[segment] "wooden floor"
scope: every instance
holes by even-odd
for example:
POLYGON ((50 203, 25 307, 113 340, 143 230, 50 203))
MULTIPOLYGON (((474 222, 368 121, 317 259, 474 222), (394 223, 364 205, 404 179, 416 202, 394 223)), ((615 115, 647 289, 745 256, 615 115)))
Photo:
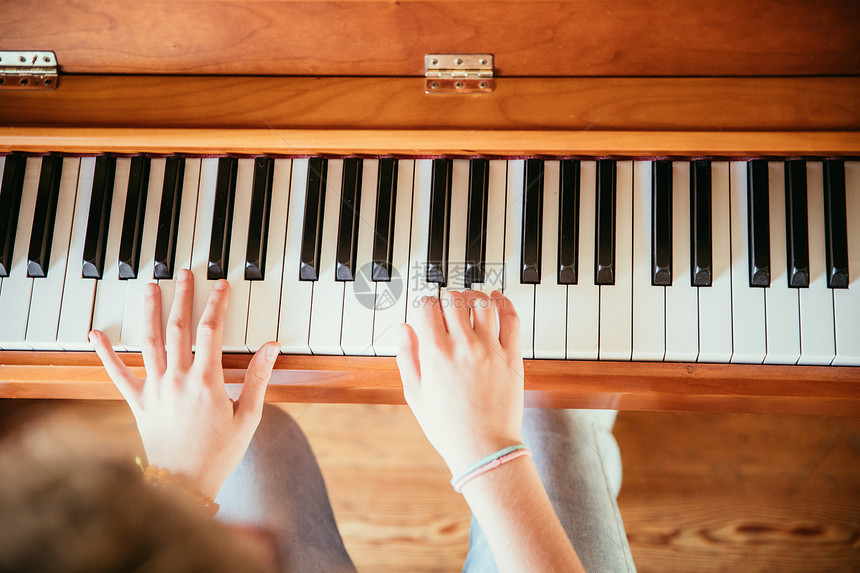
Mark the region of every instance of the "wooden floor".
MULTIPOLYGON (((621 412, 615 425, 624 463, 624 482, 619 502, 636 564, 640 572, 777 571, 860 571, 860 419, 775 415, 621 412)), ((448 485, 449 474, 406 408, 396 406, 284 404, 305 430, 323 469, 336 517, 350 553, 361 572, 459 571, 467 549, 469 511, 462 499, 448 485)), ((121 403, 76 403, 74 408, 109 426, 115 439, 134 436, 133 421, 121 403)), ((0 405, 0 416, 23 405, 5 403, 0 405)))

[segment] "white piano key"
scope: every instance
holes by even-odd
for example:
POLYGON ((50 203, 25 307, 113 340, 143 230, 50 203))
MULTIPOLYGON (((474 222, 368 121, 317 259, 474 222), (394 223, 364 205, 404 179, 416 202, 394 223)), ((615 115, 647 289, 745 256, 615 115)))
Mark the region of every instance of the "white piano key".
POLYGON ((281 302, 278 320, 278 339, 283 353, 310 354, 309 335, 313 282, 299 280, 300 260, 308 174, 308 159, 294 159, 292 164, 287 227, 282 279, 281 302))
POLYGON ((201 159, 197 206, 191 264, 191 268, 194 278, 194 297, 192 311, 192 344, 196 344, 196 330, 205 308, 214 281, 207 280, 209 256, 218 170, 218 158, 201 159))
POLYGON ((201 168, 201 159, 186 158, 180 207, 179 222, 177 233, 174 266, 172 279, 162 279, 158 281, 162 294, 162 324, 165 329, 169 318, 169 314, 175 295, 175 281, 176 273, 181 269, 190 269, 192 265, 192 251, 194 243, 195 224, 201 168))
POLYGON ((559 161, 545 161, 544 166, 544 176, 541 257, 541 283, 535 286, 534 335, 534 358, 564 359, 566 346, 566 314, 567 286, 558 284, 559 201, 559 189, 560 167, 559 161))
POLYGON ((580 168, 579 243, 577 285, 568 285, 567 302, 567 347, 566 358, 572 359, 596 360, 598 356, 600 307, 600 287, 594 283, 595 224, 596 200, 596 161, 581 161, 580 168))
POLYGON ((127 287, 126 281, 120 280, 118 272, 118 260, 124 213, 129 180, 131 158, 117 158, 107 243, 105 254, 105 265, 102 279, 97 282, 93 312, 92 329, 102 331, 111 342, 116 350, 123 350, 120 342, 122 321, 127 287))
POLYGON ((8 277, 3 278, 0 284, 0 334, 0 349, 27 349, 31 347, 25 342, 33 279, 27 276, 28 253, 40 175, 42 159, 38 157, 29 157, 27 159, 11 268, 8 277))
POLYGON ((833 296, 832 291, 827 288, 826 269, 823 189, 823 170, 821 162, 807 162, 807 198, 810 282, 809 287, 799 289, 800 303, 801 354, 798 364, 810 364, 827 365, 831 363, 835 355, 835 334, 833 296))
POLYGON ((732 259, 731 271, 732 293, 732 312, 733 352, 731 361, 741 363, 762 363, 766 353, 765 322, 765 289, 749 287, 748 210, 747 167, 746 162, 731 162, 730 167, 731 247, 732 259))
POLYGON ((662 361, 665 353, 665 286, 652 286, 652 172, 653 166, 651 161, 635 161, 634 165, 633 182, 633 219, 634 223, 633 248, 633 341, 632 360, 651 361, 662 361))
POLYGON ((230 302, 225 316, 223 346, 224 352, 248 352, 248 348, 245 344, 251 281, 244 280, 244 275, 254 171, 254 158, 245 158, 238 161, 232 223, 230 231, 230 247, 227 272, 227 279, 230 284, 230 302))
POLYGON ((712 162, 711 167, 712 195, 711 202, 712 224, 712 287, 698 287, 699 331, 699 361, 706 362, 729 363, 732 355, 732 297, 730 213, 730 197, 729 166, 728 162, 712 162))
POLYGON ((800 355, 800 329, 798 289, 788 287, 788 277, 786 247, 785 192, 784 167, 783 162, 768 162, 769 190, 769 206, 771 283, 765 294, 766 328, 767 352, 764 363, 779 364, 796 364, 800 355))
POLYGON ((505 252, 505 295, 513 304, 519 316, 521 327, 521 345, 524 359, 534 358, 534 330, 535 286, 531 284, 521 284, 521 264, 525 162, 521 160, 510 160, 508 164, 508 183, 505 252))
POLYGON ((432 160, 416 160, 414 170, 414 180, 409 265, 407 282, 406 321, 409 325, 415 326, 415 314, 421 306, 421 298, 425 296, 438 296, 439 290, 437 283, 427 283, 426 276, 428 263, 427 259, 429 238, 429 221, 432 175, 432 160))
POLYGON ((845 161, 846 206, 846 214, 848 238, 849 275, 850 281, 848 289, 833 289, 836 333, 836 356, 832 365, 860 365, 860 223, 860 162, 845 161))
MULTIPOLYGON (((292 163, 290 159, 275 159, 266 251, 265 269, 263 280, 251 282, 246 343, 249 351, 256 352, 264 343, 277 340, 279 312, 275 310, 280 308, 285 244, 292 163)), ((289 301, 285 301, 286 305, 285 311, 289 306, 289 301)))
MULTIPOLYGON (((6 157, 7 156, 4 155, 0 156, 0 182, 2 182, 3 177, 5 169, 5 163, 6 157)), ((2 282, 3 278, 1 276, 0 278, 0 287, 2 287, 2 282)))
POLYGON ((472 283, 472 289, 482 291, 488 294, 495 290, 504 290, 504 258, 506 192, 507 164, 502 160, 491 160, 489 166, 487 209, 486 240, 485 253, 485 274, 483 283, 472 283))
POLYGON ((457 159, 452 162, 451 196, 449 218, 449 226, 447 284, 441 291, 451 290, 462 291, 465 287, 467 229, 468 213, 469 177, 470 168, 468 160, 457 159))
POLYGON ((129 351, 139 351, 143 334, 145 289, 148 284, 153 283, 154 255, 165 169, 165 158, 152 158, 150 164, 150 170, 143 224, 143 231, 137 277, 126 281, 126 295, 119 344, 129 351))
POLYGON ((409 259, 412 213, 412 205, 415 164, 414 160, 399 160, 395 205, 394 238, 392 260, 392 280, 388 282, 375 282, 375 297, 373 334, 374 338, 373 348, 376 355, 394 356, 398 353, 401 338, 400 325, 406 320, 407 306, 407 284, 410 274, 409 259))
POLYGON ((82 278, 82 261, 95 167, 95 158, 89 157, 80 159, 79 175, 69 249, 68 253, 56 341, 65 350, 91 350, 88 340, 94 303, 96 280, 82 278))
POLYGON ((57 343, 57 335, 59 324, 71 232, 79 174, 80 158, 65 158, 63 163, 48 273, 47 277, 34 280, 26 336, 27 344, 36 349, 59 349, 63 348, 57 343))
POLYGON ((373 355, 373 327, 375 296, 375 284, 372 280, 372 258, 373 242, 376 222, 375 218, 379 162, 375 159, 364 159, 358 222, 358 235, 355 280, 344 282, 343 322, 341 338, 341 347, 347 355, 373 355))
POLYGON ((616 244, 615 267, 615 286, 600 286, 600 330, 599 359, 604 360, 630 360, 632 352, 632 277, 633 207, 632 194, 633 190, 632 161, 618 161, 616 167, 616 210, 615 233, 616 244))
POLYGON ((690 362, 697 361, 699 347, 698 332, 698 293, 696 287, 691 286, 691 261, 690 198, 690 165, 688 161, 673 162, 673 194, 672 217, 673 232, 672 239, 673 255, 672 253, 673 277, 672 286, 666 287, 666 349, 665 360, 690 362))
POLYGON ((319 280, 315 281, 313 287, 313 300, 311 308, 309 345, 314 354, 334 355, 343 353, 340 342, 343 315, 344 283, 335 280, 337 239, 341 199, 343 159, 329 159, 328 164, 328 174, 326 180, 326 193, 325 198, 319 280))

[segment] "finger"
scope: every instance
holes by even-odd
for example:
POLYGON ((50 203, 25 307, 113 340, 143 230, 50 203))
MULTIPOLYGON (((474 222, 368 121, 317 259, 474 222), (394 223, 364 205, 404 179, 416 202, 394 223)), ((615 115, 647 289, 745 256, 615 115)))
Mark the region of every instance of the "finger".
POLYGON ((498 315, 499 323, 499 340, 502 347, 513 355, 519 355, 521 358, 522 350, 520 344, 520 321, 512 302, 498 291, 494 291, 491 296, 498 315))
POLYGON ((177 272, 174 300, 171 309, 168 320, 166 341, 167 345, 167 357, 169 362, 183 369, 189 368, 193 360, 193 356, 191 351, 192 337, 191 323, 192 319, 193 291, 193 275, 188 269, 182 269, 177 272))
POLYGON ((89 332, 89 340, 96 352, 109 376, 130 406, 135 407, 143 384, 120 359, 115 352, 106 336, 98 330, 89 332))
POLYGON ((166 369, 166 357, 162 324, 161 293, 159 286, 152 282, 145 288, 144 307, 144 313, 145 317, 143 329, 143 339, 141 349, 144 363, 147 373, 160 377, 166 369))
POLYGON ((408 404, 412 404, 414 399, 418 395, 420 388, 420 366, 418 346, 419 344, 418 338, 414 330, 407 323, 401 326, 401 337, 400 346, 396 360, 400 374, 406 400, 408 404))
POLYGON ((419 339, 425 340, 432 345, 443 345, 448 338, 448 332, 444 319, 440 301, 435 297, 426 296, 421 298, 421 304, 417 316, 416 326, 419 339))
POLYGON ((245 375, 243 388, 236 406, 236 415, 259 422, 263 407, 266 389, 272 373, 273 367, 279 354, 280 346, 275 342, 270 342, 259 349, 250 361, 245 375))
POLYGON ((463 293, 469 303, 471 311, 474 331, 481 337, 481 339, 488 342, 498 340, 498 331, 497 326, 496 311, 491 299, 487 294, 480 291, 467 291, 463 293))
POLYGON ((442 308, 449 333, 454 337, 462 341, 468 340, 473 333, 471 323, 469 306, 465 298, 462 293, 449 291, 443 295, 442 304, 442 308))
POLYGON ((195 364, 199 364, 205 368, 220 368, 221 363, 223 332, 226 309, 229 302, 229 285, 226 280, 221 279, 215 282, 197 329, 196 350, 195 364))

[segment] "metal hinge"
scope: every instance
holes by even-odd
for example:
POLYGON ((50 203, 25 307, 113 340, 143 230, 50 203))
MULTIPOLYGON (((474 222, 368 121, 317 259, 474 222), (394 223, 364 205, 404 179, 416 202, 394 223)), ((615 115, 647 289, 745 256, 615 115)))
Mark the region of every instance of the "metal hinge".
POLYGON ((489 93, 493 91, 495 86, 493 74, 493 56, 489 54, 427 54, 425 58, 425 93, 489 93))
POLYGON ((56 56, 53 51, 0 51, 0 89, 52 90, 56 88, 58 81, 58 68, 56 56))

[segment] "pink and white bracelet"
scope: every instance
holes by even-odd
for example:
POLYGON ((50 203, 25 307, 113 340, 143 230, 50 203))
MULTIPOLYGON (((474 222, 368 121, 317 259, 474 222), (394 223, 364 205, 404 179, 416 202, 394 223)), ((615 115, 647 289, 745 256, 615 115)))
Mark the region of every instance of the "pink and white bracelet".
POLYGON ((532 452, 523 444, 517 444, 502 449, 483 458, 456 476, 452 477, 451 484, 458 493, 462 492, 463 486, 474 479, 498 467, 507 462, 522 456, 530 456, 532 452))

